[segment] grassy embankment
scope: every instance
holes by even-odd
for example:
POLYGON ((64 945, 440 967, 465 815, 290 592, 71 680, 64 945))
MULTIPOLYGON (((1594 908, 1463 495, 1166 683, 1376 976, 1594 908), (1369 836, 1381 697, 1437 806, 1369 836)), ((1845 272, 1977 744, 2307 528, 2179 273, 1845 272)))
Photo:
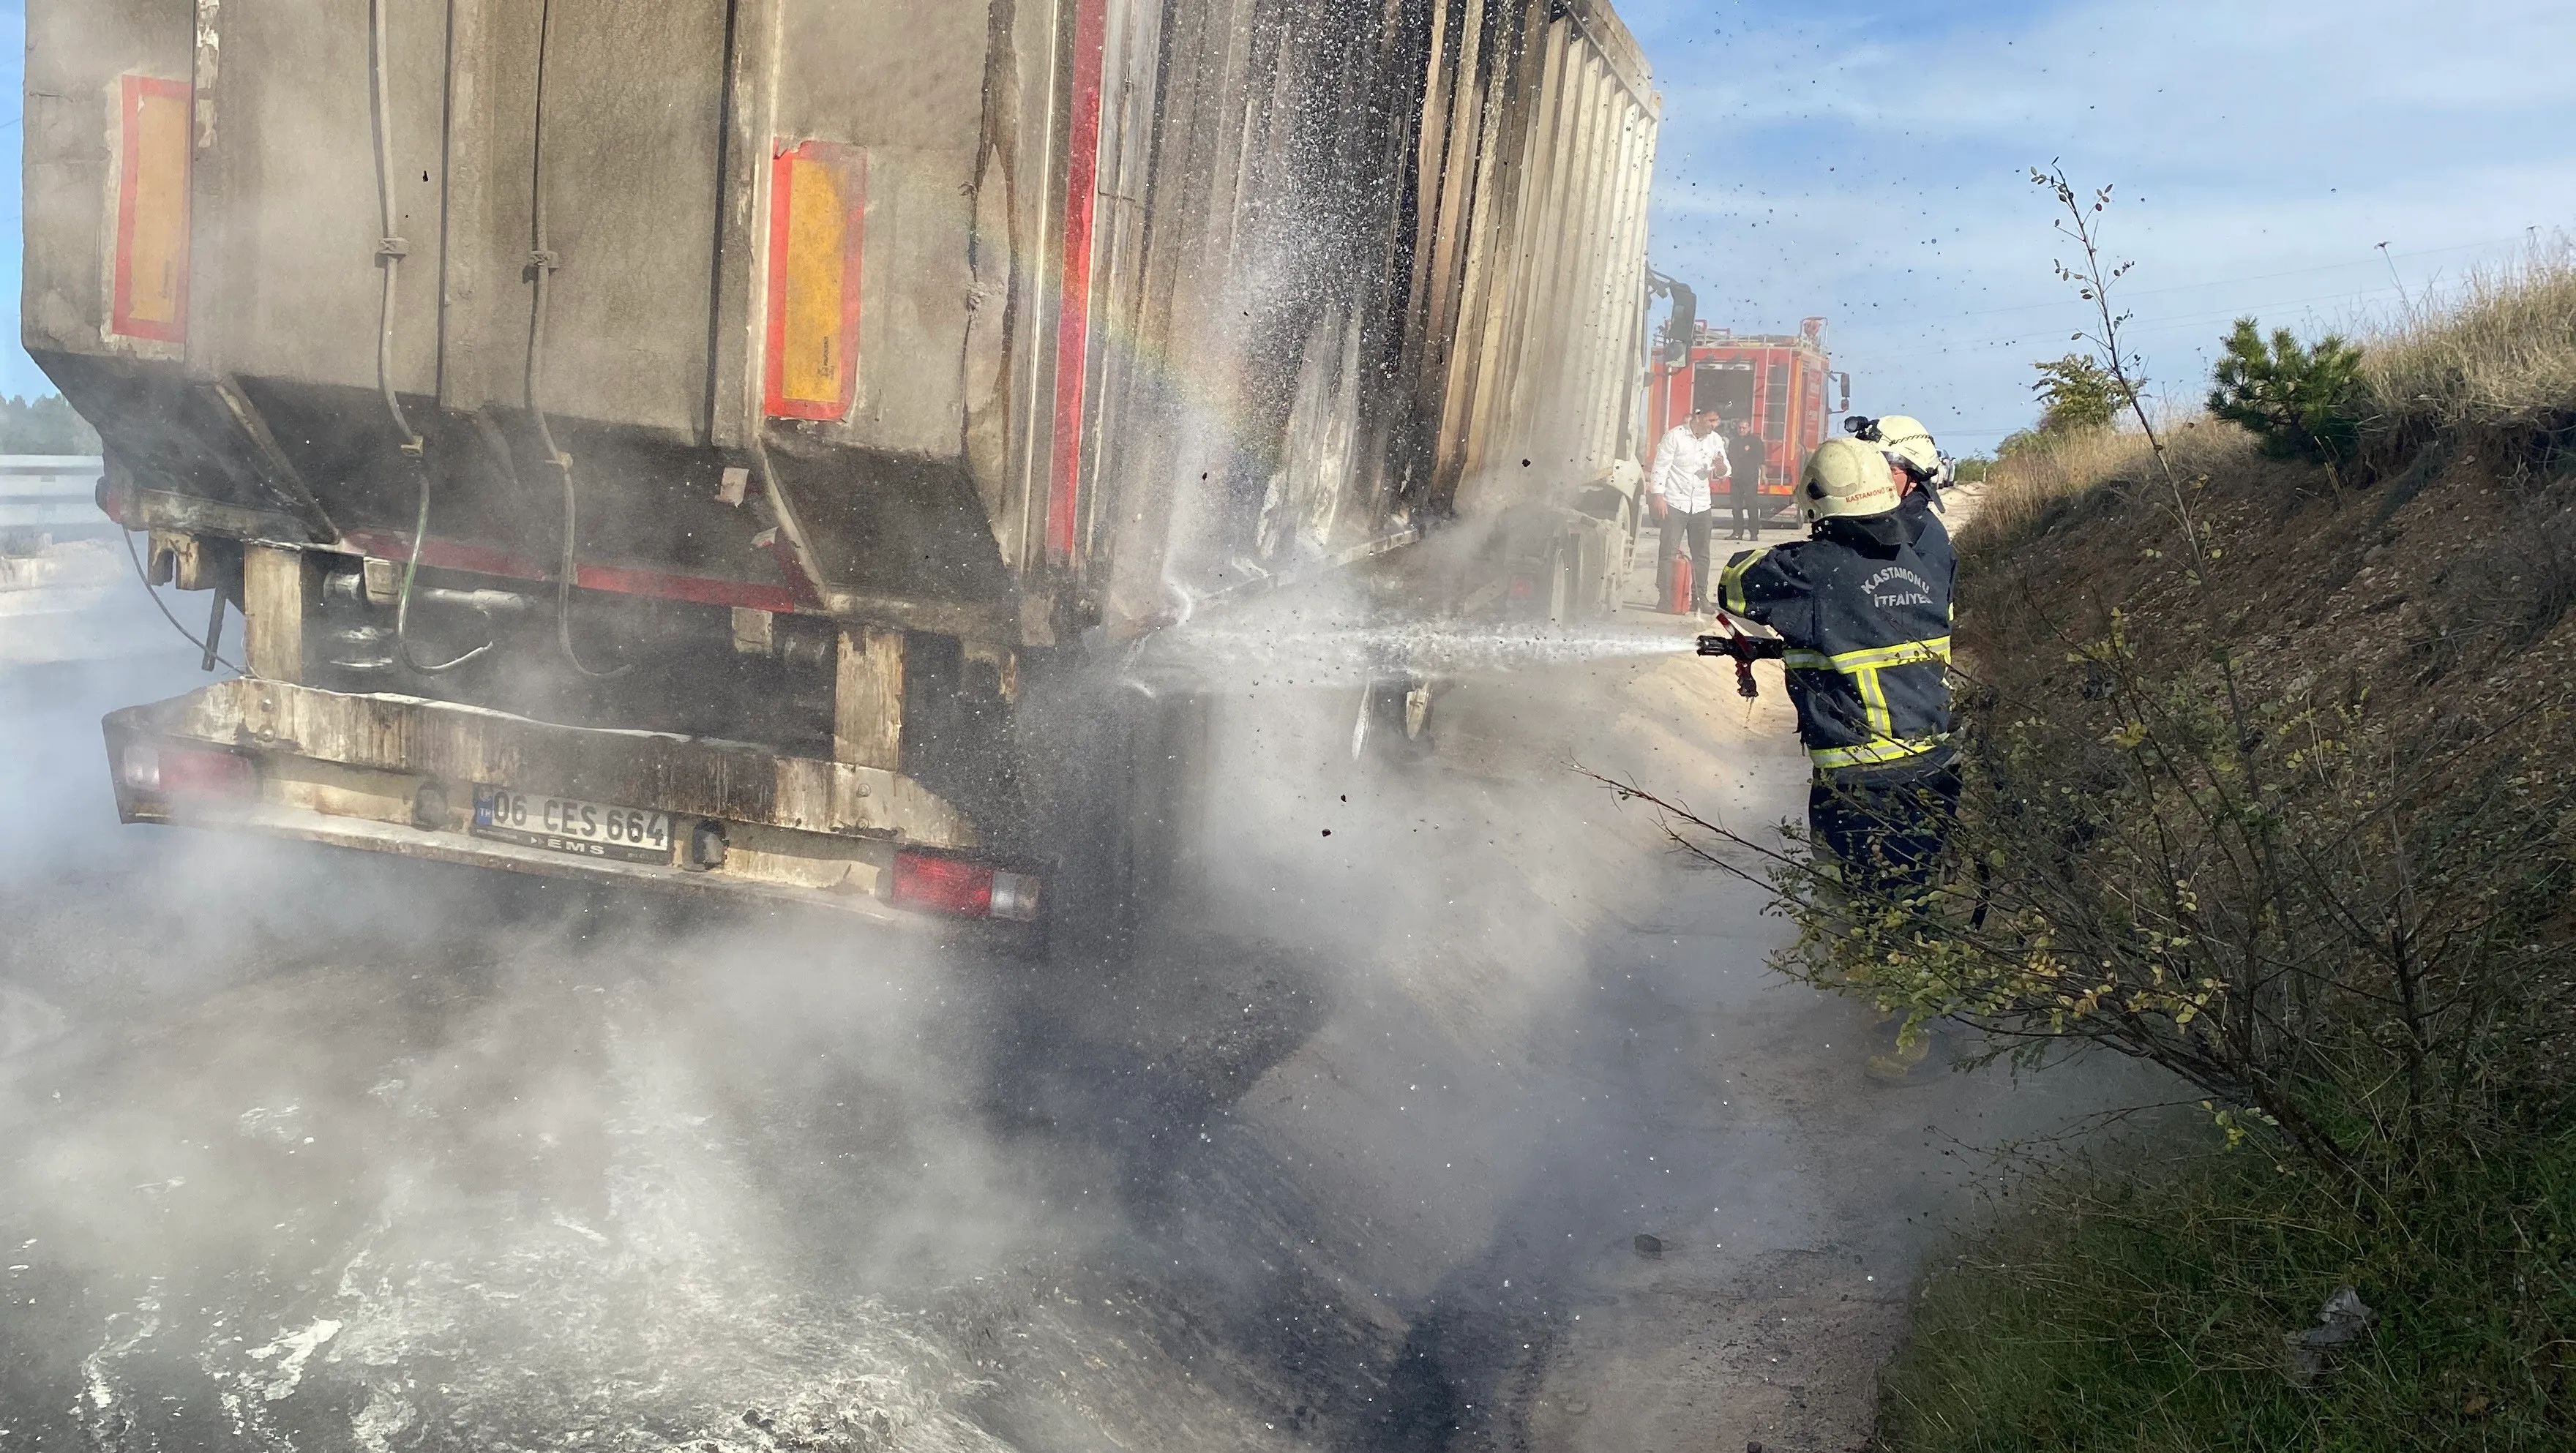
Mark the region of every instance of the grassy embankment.
MULTIPOLYGON (((2242 1088, 2232 1149, 2207 1122, 2038 1176, 1931 1269, 1911 1340, 1886 1380, 1882 1442, 1897 1453, 2019 1449, 2576 1449, 2576 266, 2540 260, 2369 346, 2360 460, 2339 473, 2269 457, 2236 426, 2203 421, 2173 431, 2170 481, 2134 434, 2082 438, 2002 464, 1962 545, 1961 648, 1986 773, 1972 779, 1967 839, 2000 875, 2056 879, 2001 884, 1997 919, 2039 928, 2050 974, 2124 976, 2129 1031, 2205 1056, 2204 1084, 2242 1088), (2292 1386, 2284 1342, 2348 1284, 2380 1317, 2311 1387, 2292 1386), (2135 994, 2168 961, 2222 985, 2200 1017, 2135 994), (2160 898, 2159 873, 2193 885, 2160 898)), ((2107 1023, 2089 998, 2064 1022, 2107 1023)))

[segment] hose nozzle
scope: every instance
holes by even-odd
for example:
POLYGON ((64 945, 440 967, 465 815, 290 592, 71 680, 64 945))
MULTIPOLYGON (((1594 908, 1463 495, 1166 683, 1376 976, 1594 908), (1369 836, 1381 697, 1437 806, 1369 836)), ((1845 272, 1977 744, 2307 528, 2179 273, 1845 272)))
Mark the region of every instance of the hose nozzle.
POLYGON ((1758 639, 1731 632, 1698 637, 1697 652, 1702 657, 1730 658, 1735 662, 1739 695, 1749 701, 1759 698, 1759 687, 1752 668, 1755 661, 1767 659, 1781 659, 1785 649, 1784 643, 1775 639, 1758 639))

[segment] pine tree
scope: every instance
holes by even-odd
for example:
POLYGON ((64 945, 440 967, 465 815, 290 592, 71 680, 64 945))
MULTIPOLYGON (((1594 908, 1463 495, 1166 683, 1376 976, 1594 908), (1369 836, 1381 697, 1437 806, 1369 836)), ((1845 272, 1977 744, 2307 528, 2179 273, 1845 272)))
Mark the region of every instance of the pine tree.
POLYGON ((70 456, 99 454, 101 446, 95 430, 59 395, 46 395, 34 399, 0 396, 0 454, 70 456))
POLYGON ((2254 318, 2241 318, 2227 340, 2208 405, 2212 415, 2241 425, 2262 439, 2266 452, 2276 457, 2305 459, 2334 469, 2356 457, 2363 349, 2332 333, 2319 340, 2313 348, 2303 348, 2287 328, 2275 330, 2267 346, 2254 318))

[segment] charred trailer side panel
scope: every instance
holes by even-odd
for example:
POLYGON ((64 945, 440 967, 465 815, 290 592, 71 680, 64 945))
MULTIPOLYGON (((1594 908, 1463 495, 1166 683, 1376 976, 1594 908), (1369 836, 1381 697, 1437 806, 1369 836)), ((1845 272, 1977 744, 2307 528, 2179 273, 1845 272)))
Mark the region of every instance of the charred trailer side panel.
POLYGON ((1030 0, 985 6, 894 0, 30 0, 24 340, 107 442, 105 502, 174 583, 230 599, 250 680, 110 721, 129 818, 186 818, 525 869, 597 873, 610 846, 618 877, 1033 924, 1070 822, 1148 819, 1171 839, 1189 794, 1155 787, 1146 812, 1075 785, 1132 780, 1087 764, 1023 699, 1078 667, 1087 641, 1126 639, 1242 589, 1382 556, 1450 518, 1514 510, 1607 475, 1634 449, 1645 215, 1657 110, 1635 42, 1598 0, 1030 0), (612 843, 491 823, 492 806, 611 810, 645 837, 612 843))
POLYGON ((1454 517, 1496 515, 1595 482, 1637 452, 1647 207, 1659 114, 1641 52, 1606 4, 1475 4, 1464 0, 1204 0, 1204 4, 1115 6, 1091 348, 1075 531, 1086 597, 1115 628, 1277 579, 1383 553, 1454 517))

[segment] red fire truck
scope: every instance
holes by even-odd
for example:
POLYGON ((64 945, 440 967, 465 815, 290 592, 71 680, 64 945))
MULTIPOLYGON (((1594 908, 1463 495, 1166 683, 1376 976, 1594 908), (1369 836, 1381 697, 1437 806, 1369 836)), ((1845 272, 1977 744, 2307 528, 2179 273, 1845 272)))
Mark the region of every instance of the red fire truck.
POLYGON ((1850 374, 1833 372, 1823 340, 1824 318, 1806 318, 1797 335, 1740 334, 1676 317, 1652 366, 1648 399, 1649 439, 1659 444, 1665 433, 1700 407, 1717 407, 1739 477, 1748 463, 1740 441, 1748 424, 1763 441, 1759 486, 1764 522, 1796 522, 1794 487, 1807 458, 1827 437, 1828 419, 1850 409, 1850 374), (1686 326, 1692 331, 1687 349, 1674 334, 1686 326), (1839 396, 1832 410, 1826 406, 1829 387, 1839 396))

